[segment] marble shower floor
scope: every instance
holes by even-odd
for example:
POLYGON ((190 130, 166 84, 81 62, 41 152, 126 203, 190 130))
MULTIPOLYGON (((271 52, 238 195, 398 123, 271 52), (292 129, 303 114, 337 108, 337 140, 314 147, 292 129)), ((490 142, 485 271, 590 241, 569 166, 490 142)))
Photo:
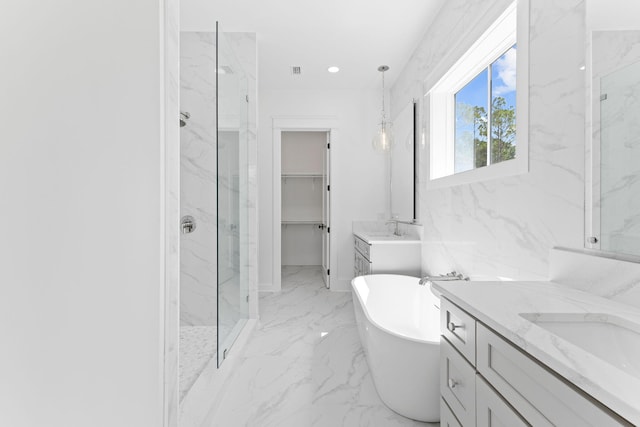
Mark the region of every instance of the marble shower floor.
POLYGON ((180 402, 183 399, 195 382, 200 374, 216 355, 217 345, 216 330, 216 326, 180 326, 180 336, 179 377, 179 390, 180 402))
POLYGON ((382 403, 375 390, 360 343, 356 326, 350 292, 331 292, 324 287, 319 267, 284 267, 282 273, 282 291, 278 293, 262 293, 259 302, 260 322, 246 346, 238 366, 231 378, 214 420, 207 427, 365 427, 438 426, 407 419, 393 412, 382 403))

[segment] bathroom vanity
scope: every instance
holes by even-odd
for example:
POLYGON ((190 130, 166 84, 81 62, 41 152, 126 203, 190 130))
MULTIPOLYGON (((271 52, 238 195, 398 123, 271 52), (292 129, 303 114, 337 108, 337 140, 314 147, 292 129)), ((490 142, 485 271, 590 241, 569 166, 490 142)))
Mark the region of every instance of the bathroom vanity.
POLYGON ((600 426, 636 425, 640 423, 640 310, 632 306, 551 282, 435 282, 432 287, 441 294, 441 351, 440 360, 441 426, 545 426, 600 426))
POLYGON ((354 232, 354 277, 370 274, 377 274, 392 273, 419 277, 421 273, 421 242, 417 237, 409 235, 396 236, 392 232, 382 231, 380 232, 354 232))

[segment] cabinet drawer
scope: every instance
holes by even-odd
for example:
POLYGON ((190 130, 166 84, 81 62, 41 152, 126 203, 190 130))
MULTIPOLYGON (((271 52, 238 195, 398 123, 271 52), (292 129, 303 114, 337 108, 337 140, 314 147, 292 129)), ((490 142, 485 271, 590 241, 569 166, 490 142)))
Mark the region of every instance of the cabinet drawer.
POLYGON ((440 407, 440 427, 462 427, 455 417, 453 413, 445 401, 441 398, 440 407))
POLYGON ((369 261, 361 254, 357 251, 355 251, 354 258, 354 277, 370 274, 371 269, 371 265, 369 261))
POLYGON ((363 240, 355 236, 354 237, 354 246, 366 259, 370 261, 370 244, 369 244, 363 240))
POLYGON ((603 409, 592 402, 580 392, 569 385, 535 361, 515 348, 508 342, 481 324, 478 324, 478 338, 477 368, 480 374, 531 424, 537 426, 609 426, 630 425, 608 413, 603 409))
POLYGON ((441 332, 447 339, 471 364, 475 366, 476 350, 476 323, 475 319, 445 298, 442 298, 440 311, 441 315, 441 332))
POLYGON ((371 274, 371 263, 367 260, 364 258, 362 258, 361 261, 362 261, 361 272, 362 275, 366 275, 371 274))
POLYGON ((531 425, 522 419, 521 416, 492 389, 480 375, 476 379, 476 427, 497 427, 501 426, 518 427, 526 427, 531 425))
POLYGON ((440 387, 441 395, 454 413, 461 425, 466 426, 471 426, 475 424, 475 370, 455 349, 444 337, 441 337, 440 348, 440 387))

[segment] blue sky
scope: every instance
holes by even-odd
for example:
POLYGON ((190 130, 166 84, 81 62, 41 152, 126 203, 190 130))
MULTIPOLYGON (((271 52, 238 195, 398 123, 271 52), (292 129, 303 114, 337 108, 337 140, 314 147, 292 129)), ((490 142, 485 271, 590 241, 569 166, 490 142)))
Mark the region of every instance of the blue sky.
MULTIPOLYGON (((515 46, 505 53, 492 64, 492 71, 493 77, 492 88, 493 96, 503 96, 507 102, 507 105, 515 107, 515 69, 516 49, 515 46)), ((487 107, 487 71, 485 70, 460 91, 456 95, 456 103, 462 102, 471 105, 487 107)))
MULTIPOLYGON (((516 97, 516 45, 491 64, 492 82, 492 98, 499 96, 505 98, 508 107, 515 107, 516 97)), ((455 134, 455 172, 460 172, 474 168, 473 161, 474 152, 473 147, 474 136, 478 137, 474 132, 473 114, 468 110, 464 118, 456 117, 455 134)), ((488 72, 486 68, 456 94, 456 104, 464 104, 484 107, 487 112, 488 72)), ((459 114, 466 110, 456 109, 459 114)))

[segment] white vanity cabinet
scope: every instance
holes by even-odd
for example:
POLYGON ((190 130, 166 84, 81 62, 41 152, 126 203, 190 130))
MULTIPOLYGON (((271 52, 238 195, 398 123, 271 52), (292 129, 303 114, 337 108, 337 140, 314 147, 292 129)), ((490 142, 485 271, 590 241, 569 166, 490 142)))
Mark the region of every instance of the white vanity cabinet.
POLYGON ((373 238, 362 237, 354 234, 354 277, 370 274, 400 274, 419 277, 421 273, 421 244, 420 240, 396 238, 383 238, 379 237, 373 238))
POLYGON ((441 362, 440 367, 441 411, 445 425, 476 426, 611 426, 630 425, 578 390, 547 367, 539 363, 443 296, 441 300, 441 362))
POLYGON ((354 277, 370 274, 371 270, 370 249, 371 245, 364 240, 354 235, 354 277))

